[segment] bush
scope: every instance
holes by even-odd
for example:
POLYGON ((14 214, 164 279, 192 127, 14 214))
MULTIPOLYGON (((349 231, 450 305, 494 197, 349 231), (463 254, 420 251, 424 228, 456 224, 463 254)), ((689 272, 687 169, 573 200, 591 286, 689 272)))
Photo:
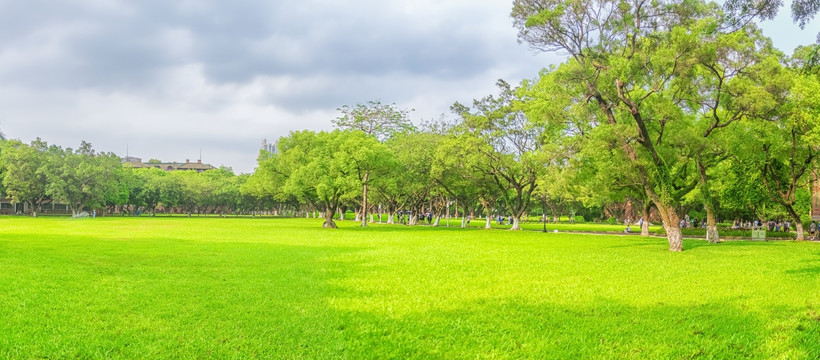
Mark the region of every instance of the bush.
POLYGON ((576 223, 584 223, 585 221, 584 217, 579 215, 577 216, 575 216, 574 221, 576 223))
POLYGON ((607 222, 611 225, 613 225, 617 224, 617 219, 614 217, 610 217, 607 222))
MULTIPOLYGON (((743 229, 725 229, 721 228, 719 231, 719 236, 736 237, 751 237, 751 230, 743 229)), ((685 236, 696 236, 705 238, 706 234, 706 229, 700 228, 688 228, 686 229, 682 229, 682 234, 685 236)), ((766 237, 777 238, 793 238, 794 234, 787 232, 780 232, 770 231, 766 230, 766 237)), ((661 229, 655 233, 659 235, 666 235, 665 229, 661 229)))

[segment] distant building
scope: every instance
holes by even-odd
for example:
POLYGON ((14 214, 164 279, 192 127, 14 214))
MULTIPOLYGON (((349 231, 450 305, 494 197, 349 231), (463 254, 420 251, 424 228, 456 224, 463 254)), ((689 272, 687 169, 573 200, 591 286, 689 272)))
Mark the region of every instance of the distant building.
POLYGON ((173 171, 180 170, 184 171, 189 170, 194 170, 198 172, 202 172, 217 168, 209 164, 203 163, 199 160, 192 162, 187 158, 185 163, 175 162, 150 162, 144 163, 141 158, 126 156, 128 157, 122 158, 123 164, 130 164, 131 167, 136 168, 157 168, 166 171, 173 171))
POLYGON ((271 143, 268 143, 267 138, 263 139, 261 149, 268 152, 273 154, 277 154, 278 152, 277 148, 278 144, 278 139, 271 143))

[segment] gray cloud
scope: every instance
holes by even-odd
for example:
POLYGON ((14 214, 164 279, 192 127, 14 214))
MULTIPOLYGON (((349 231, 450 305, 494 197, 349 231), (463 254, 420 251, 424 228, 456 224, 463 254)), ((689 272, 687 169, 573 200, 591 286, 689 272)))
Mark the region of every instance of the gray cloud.
POLYGON ((556 54, 534 54, 517 43, 508 13, 512 2, 492 0, 418 0, 412 1, 334 0, 144 1, 103 0, 23 1, 0 0, 0 128, 6 135, 28 141, 38 136, 54 144, 75 147, 84 139, 101 150, 165 160, 197 159, 201 147, 204 161, 246 172, 252 171, 262 137, 273 138, 301 129, 329 129, 338 106, 376 99, 414 109, 413 118, 436 118, 456 100, 465 103, 495 92, 495 81, 501 77, 513 83, 536 75, 540 68, 560 60, 556 54))

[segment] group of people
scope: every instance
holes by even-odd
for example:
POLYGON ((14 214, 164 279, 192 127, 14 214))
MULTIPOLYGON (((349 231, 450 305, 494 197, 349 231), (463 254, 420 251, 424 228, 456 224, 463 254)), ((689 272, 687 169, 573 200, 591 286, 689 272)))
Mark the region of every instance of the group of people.
MULTIPOLYGON (((632 221, 631 218, 627 218, 627 219, 625 222, 626 227, 624 231, 624 233, 630 233, 632 232, 631 225, 632 221)), ((638 221, 637 223, 639 226, 639 228, 642 228, 645 220, 644 220, 642 216, 638 221)))
POLYGON ((698 220, 693 218, 691 221, 688 215, 681 219, 679 224, 680 228, 695 228, 699 227, 701 228, 705 228, 707 227, 707 223, 705 219, 702 219, 699 223, 698 220))
POLYGON ((753 230, 766 229, 769 231, 781 231, 788 232, 790 231, 791 223, 789 220, 784 221, 780 220, 770 220, 764 223, 758 219, 752 221, 748 221, 744 222, 736 219, 733 223, 732 229, 751 229, 753 230))
MULTIPOLYGON (((412 212, 408 210, 399 210, 396 214, 398 215, 400 224, 405 224, 409 223, 412 212)), ((428 224, 432 224, 433 214, 429 211, 423 214, 421 213, 416 214, 419 216, 419 220, 422 221, 426 220, 428 224)))

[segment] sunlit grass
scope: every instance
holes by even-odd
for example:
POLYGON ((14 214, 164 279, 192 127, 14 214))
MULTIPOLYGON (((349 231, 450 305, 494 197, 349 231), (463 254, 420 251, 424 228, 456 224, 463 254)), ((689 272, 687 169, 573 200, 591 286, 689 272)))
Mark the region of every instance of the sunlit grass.
POLYGON ((346 220, 337 231, 320 229, 321 219, 109 218, 87 219, 1 217, 0 222, 0 358, 586 358, 820 358, 820 244, 788 242, 733 242, 714 245, 687 239, 684 253, 668 253, 665 239, 490 230, 376 225, 363 229, 346 220))

